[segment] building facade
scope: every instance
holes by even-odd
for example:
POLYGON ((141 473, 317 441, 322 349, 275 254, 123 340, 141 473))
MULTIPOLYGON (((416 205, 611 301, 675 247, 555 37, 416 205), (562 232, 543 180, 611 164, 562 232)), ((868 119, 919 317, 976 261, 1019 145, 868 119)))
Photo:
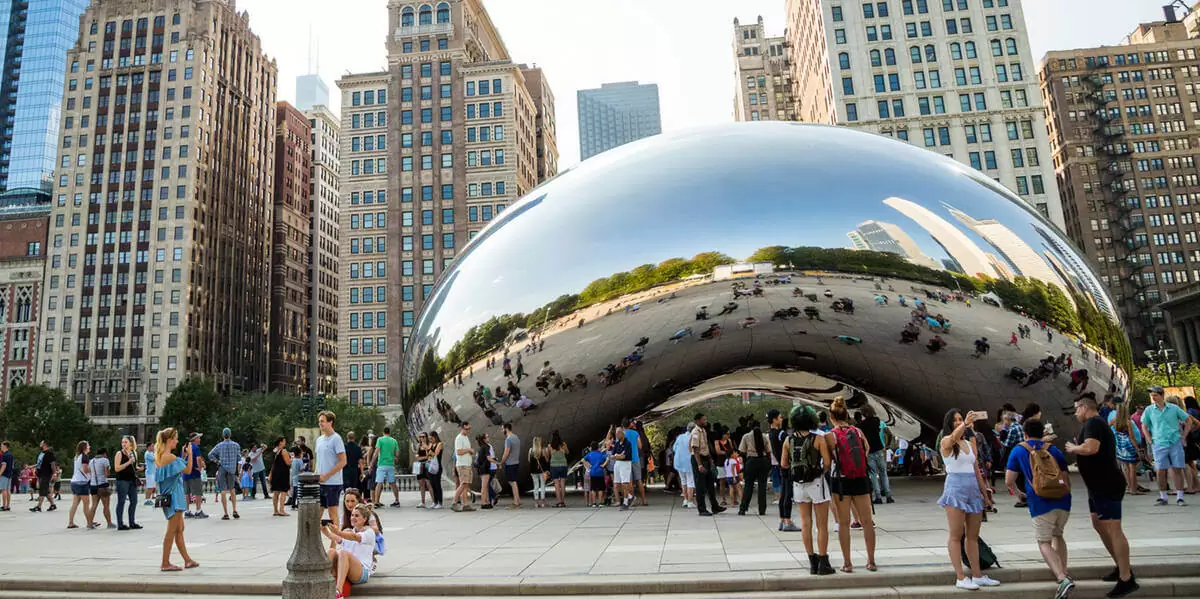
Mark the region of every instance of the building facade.
POLYGON ((640 84, 636 82, 605 83, 598 89, 578 90, 577 95, 581 160, 633 141, 662 133, 658 88, 656 84, 640 84))
POLYGON ((49 259, 41 316, 43 339, 39 382, 65 389, 94 421, 144 436, 167 395, 186 377, 205 376, 221 391, 267 388, 276 65, 265 56, 245 14, 238 14, 232 2, 94 0, 84 15, 78 40, 65 57, 68 72, 58 148, 61 152, 51 216, 49 259))
POLYGON ((309 395, 337 394, 338 366, 338 340, 340 268, 340 124, 328 107, 319 105, 303 112, 309 122, 311 131, 310 210, 310 233, 308 249, 308 284, 309 395))
POLYGON ((39 318, 44 269, 46 257, 49 204, 0 207, 0 407, 5 403, 10 388, 35 381, 40 339, 39 318))
POLYGON ((392 292, 389 277, 396 276, 390 266, 388 247, 396 247, 389 238, 389 164, 389 121, 394 118, 389 109, 389 76, 387 72, 343 76, 336 84, 341 91, 340 179, 339 244, 338 329, 338 360, 337 391, 354 403, 385 406, 389 404, 387 371, 389 336, 389 317, 396 313, 389 308, 399 300, 392 292))
POLYGON ((1200 37, 1183 22, 1172 20, 1142 24, 1118 45, 1047 53, 1041 65, 1040 80, 1050 119, 1051 146, 1066 219, 1066 232, 1095 262, 1122 314, 1136 354, 1157 347, 1158 340, 1172 341, 1162 303, 1187 285, 1200 281, 1200 239, 1196 224, 1200 219, 1200 180, 1194 157, 1197 142, 1191 131, 1200 116, 1200 37))
POLYGON ((786 38, 782 36, 767 37, 763 19, 760 15, 756 23, 742 25, 738 19, 734 19, 733 51, 735 55, 735 86, 734 121, 781 120, 797 120, 795 112, 796 106, 792 93, 792 77, 786 44, 786 38))
POLYGON ((801 107, 796 110, 802 120, 845 125, 891 136, 942 154, 975 168, 1004 185, 1061 228, 1064 224, 1046 130, 1046 121, 1020 0, 893 0, 866 2, 838 0, 791 1, 788 33, 801 107), (806 47, 813 39, 824 40, 824 52, 806 47), (821 108, 824 99, 832 98, 832 108, 827 115, 821 108), (820 15, 812 15, 819 3, 820 15))
POLYGON ((87 0, 0 0, 0 56, 4 59, 0 74, 0 173, 0 192, 11 190, 35 190, 48 198, 53 188, 53 175, 58 155, 59 129, 67 65, 63 58, 78 38, 81 15, 89 4, 87 0))
POLYGON ((310 198, 311 132, 308 117, 286 102, 278 102, 275 113, 274 192, 271 255, 270 340, 270 371, 269 386, 271 390, 292 393, 305 393, 309 386, 309 340, 308 303, 310 265, 308 260, 311 234, 310 198))
POLYGON ((557 145, 557 130, 554 95, 541 68, 521 66, 521 71, 536 109, 536 127, 537 179, 539 183, 554 177, 558 172, 558 162, 560 155, 557 145))
POLYGON ((307 111, 317 106, 329 106, 330 100, 329 89, 318 74, 307 74, 296 77, 296 108, 302 111, 307 111))

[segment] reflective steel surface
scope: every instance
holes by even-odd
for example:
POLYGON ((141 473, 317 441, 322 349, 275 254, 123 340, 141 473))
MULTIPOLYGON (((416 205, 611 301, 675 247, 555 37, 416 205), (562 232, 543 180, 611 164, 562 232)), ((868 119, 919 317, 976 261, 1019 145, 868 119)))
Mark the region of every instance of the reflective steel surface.
POLYGON ((416 323, 403 366, 403 403, 413 432, 437 429, 448 445, 462 419, 500 443, 499 422, 511 421, 524 441, 559 430, 575 454, 621 418, 644 415, 648 420, 715 397, 763 394, 826 406, 837 394, 848 397, 852 410, 869 402, 906 437, 916 437, 922 423, 937 427, 948 408, 997 410, 1002 405, 1038 402, 1051 422, 1067 426, 1073 398, 1083 386, 1102 396, 1113 383, 1123 390, 1130 354, 1110 298, 1084 258, 1055 227, 986 175, 939 155, 876 135, 820 125, 741 123, 646 139, 597 156, 534 190, 479 235, 444 274, 416 323), (511 380, 536 408, 525 410, 494 398, 511 380), (472 393, 480 383, 493 391, 480 408, 472 393), (1058 367, 1039 366, 1043 357, 1064 355, 1058 367), (975 341, 984 338, 991 349, 977 358, 975 341), (1010 346, 1019 325, 1032 329, 1010 346), (513 371, 510 379, 502 371, 506 351, 513 371), (1021 311, 1053 325, 1045 331, 1021 311))

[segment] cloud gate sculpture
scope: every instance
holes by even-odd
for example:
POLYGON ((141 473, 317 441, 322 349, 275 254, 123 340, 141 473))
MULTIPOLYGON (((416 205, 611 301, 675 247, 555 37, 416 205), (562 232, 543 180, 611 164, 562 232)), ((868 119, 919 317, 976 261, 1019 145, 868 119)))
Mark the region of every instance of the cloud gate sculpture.
POLYGON ((471 422, 476 434, 509 420, 524 440, 559 431, 575 454, 623 417, 654 418, 726 397, 770 397, 823 406, 843 394, 853 409, 871 403, 904 436, 915 437, 951 408, 997 410, 1001 405, 1037 402, 1055 425, 1068 425, 1072 399, 1083 389, 1103 393, 1126 386, 1130 350, 1107 292, 1084 258, 1054 226, 986 174, 934 153, 873 134, 823 126, 766 122, 734 124, 641 140, 589 160, 537 188, 498 216, 443 274, 418 318, 404 358, 401 396, 411 432, 437 430, 448 443, 461 420, 471 422), (986 338, 986 353, 975 343, 986 338))

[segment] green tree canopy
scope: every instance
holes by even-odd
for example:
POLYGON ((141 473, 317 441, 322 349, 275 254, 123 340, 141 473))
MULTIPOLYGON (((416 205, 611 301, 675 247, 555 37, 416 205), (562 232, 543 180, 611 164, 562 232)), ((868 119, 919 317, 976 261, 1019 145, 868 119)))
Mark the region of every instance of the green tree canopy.
POLYGON ((0 413, 0 438, 35 447, 44 440, 57 450, 73 452, 77 442, 87 440, 95 445, 107 447, 112 435, 106 432, 103 439, 95 439, 97 430, 76 404, 68 398, 63 390, 39 385, 21 385, 11 390, 7 401, 0 413))

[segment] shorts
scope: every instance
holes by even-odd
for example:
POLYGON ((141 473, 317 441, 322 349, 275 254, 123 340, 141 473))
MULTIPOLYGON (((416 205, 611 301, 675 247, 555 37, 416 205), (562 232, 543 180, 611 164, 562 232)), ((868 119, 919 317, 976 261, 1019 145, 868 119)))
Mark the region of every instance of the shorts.
POLYGON ((823 475, 809 482, 792 482, 793 494, 792 499, 794 503, 809 503, 817 505, 829 502, 831 498, 830 485, 823 475))
POLYGON ((145 482, 145 489, 157 489, 157 482, 152 473, 146 475, 145 482))
POLYGON ((1070 514, 1067 510, 1056 509, 1033 518, 1035 540, 1040 543, 1047 543, 1051 542, 1053 538, 1061 538, 1070 514))
POLYGON ((605 483, 605 477, 601 476, 590 476, 590 490, 596 492, 603 492, 606 486, 605 483))
POLYGON ((92 489, 88 483, 78 483, 72 482, 70 485, 71 494, 79 496, 88 496, 92 495, 92 489))
POLYGON ((380 484, 384 483, 391 484, 396 484, 395 466, 386 466, 382 465, 377 468, 375 475, 375 483, 380 484))
POLYGON ((1160 446, 1155 444, 1153 448, 1153 455, 1156 470, 1179 469, 1186 467, 1184 452, 1182 441, 1178 441, 1170 446, 1160 446))
POLYGON ((474 468, 471 466, 458 466, 456 469, 458 476, 460 485, 464 484, 468 485, 472 483, 474 479, 474 468))
POLYGON ((203 487, 202 480, 198 477, 196 478, 186 479, 183 481, 186 493, 188 496, 199 497, 203 497, 203 487))
POLYGON ((691 489, 695 489, 695 482, 693 473, 690 471, 686 472, 679 472, 680 483, 682 487, 691 489))
POLYGON ((51 486, 49 477, 39 477, 37 483, 39 497, 50 497, 50 486, 51 486))
POLYGON ((861 477, 859 478, 834 478, 830 484, 830 488, 833 495, 837 495, 845 497, 852 497, 862 495, 868 495, 872 493, 870 481, 867 477, 861 477))
POLYGON ((510 482, 516 482, 518 478, 520 468, 519 464, 504 464, 504 472, 506 481, 510 482))
POLYGON ((613 472, 614 484, 627 484, 631 482, 632 478, 632 462, 628 461, 617 461, 614 465, 613 472))
POLYGON ((219 469, 217 473, 217 481, 218 489, 222 492, 228 491, 230 492, 234 491, 235 486, 239 486, 235 472, 219 469))
POLYGON ((1098 521, 1120 521, 1122 518, 1122 498, 1115 499, 1095 496, 1089 494, 1088 499, 1089 512, 1095 515, 1098 521))
POLYGON ((564 466, 551 466, 550 471, 550 476, 551 480, 566 479, 568 472, 568 467, 564 466))
POLYGON ((338 507, 343 486, 341 485, 330 485, 322 484, 320 487, 320 500, 322 508, 338 507))
POLYGON ((643 479, 643 469, 641 461, 633 461, 632 464, 632 471, 631 480, 634 482, 641 482, 643 479))
POLYGON ((369 563, 359 561, 362 568, 362 574, 359 580, 355 581, 349 581, 353 585, 358 585, 365 584, 370 579, 371 572, 373 565, 369 563))
POLYGON ((12 478, 7 476, 0 476, 0 492, 7 491, 11 489, 12 483, 12 478))

